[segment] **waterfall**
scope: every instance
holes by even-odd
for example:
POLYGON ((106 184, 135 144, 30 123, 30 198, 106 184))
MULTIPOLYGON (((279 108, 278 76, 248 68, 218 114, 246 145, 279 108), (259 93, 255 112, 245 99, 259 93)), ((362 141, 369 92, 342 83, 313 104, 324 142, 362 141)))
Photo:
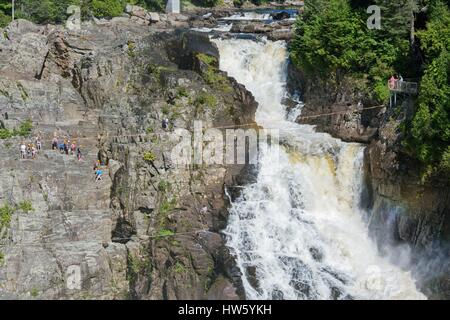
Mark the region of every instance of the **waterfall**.
POLYGON ((244 187, 241 197, 232 203, 228 226, 224 232, 229 246, 243 274, 242 278, 247 298, 252 299, 425 299, 424 295, 417 290, 410 272, 390 263, 388 259, 380 256, 375 243, 371 240, 359 205, 362 186, 362 171, 363 145, 344 143, 326 134, 314 132, 314 127, 291 122, 282 103, 286 90, 287 51, 285 42, 259 41, 239 39, 213 39, 220 51, 220 68, 225 71, 252 92, 259 104, 255 120, 264 128, 279 128, 282 145, 278 156, 261 145, 257 182, 244 187))

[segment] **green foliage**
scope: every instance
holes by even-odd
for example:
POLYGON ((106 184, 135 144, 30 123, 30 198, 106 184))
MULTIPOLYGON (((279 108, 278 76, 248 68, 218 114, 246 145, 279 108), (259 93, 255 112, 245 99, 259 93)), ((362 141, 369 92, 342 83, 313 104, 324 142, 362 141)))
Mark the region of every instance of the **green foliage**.
POLYGON ((127 46, 128 47, 127 52, 129 56, 133 58, 134 57, 136 56, 136 47, 134 42, 132 41, 128 41, 127 46))
POLYGON ((206 64, 210 66, 217 66, 217 60, 214 56, 208 55, 202 53, 198 53, 197 56, 198 59, 206 64))
POLYGON ((145 153, 144 151, 143 159, 144 161, 153 162, 156 160, 156 155, 151 151, 146 151, 145 153))
POLYGON ((177 261, 174 267, 175 274, 176 273, 180 274, 184 273, 187 273, 188 271, 187 269, 181 262, 177 261))
POLYGON ((407 130, 408 137, 404 144, 407 150, 414 156, 423 163, 429 172, 434 172, 441 169, 450 174, 450 57, 450 9, 440 1, 436 1, 431 8, 430 17, 426 29, 418 32, 418 36, 421 41, 421 45, 426 61, 426 68, 420 84, 420 91, 417 110, 407 130))
POLYGON ((161 180, 158 185, 158 191, 165 193, 166 192, 171 189, 171 185, 168 181, 162 180, 161 180))
MULTIPOLYGON (((306 8, 304 15, 299 17, 295 26, 295 36, 290 47, 290 55, 293 62, 308 74, 317 74, 324 79, 333 79, 338 83, 344 76, 349 75, 368 78, 368 91, 373 93, 373 98, 384 103, 388 92, 382 87, 386 86, 387 80, 395 71, 403 71, 402 66, 405 62, 409 53, 408 44, 408 38, 404 32, 387 32, 383 30, 369 30, 366 25, 367 15, 365 10, 356 10, 352 8, 348 0, 311 0, 306 8)), ((394 27, 387 23, 382 25, 389 30, 394 27)))
POLYGON ((156 236, 156 239, 166 238, 167 237, 171 237, 175 235, 176 234, 172 231, 168 229, 162 229, 160 230, 159 230, 156 236))
POLYGON ((159 214, 162 214, 160 215, 165 216, 175 208, 176 204, 176 200, 175 198, 171 199, 172 200, 164 199, 161 203, 159 209, 159 214))
POLYGON ((0 139, 6 139, 10 138, 14 136, 13 131, 3 128, 1 129, 0 130, 0 139))
POLYGON ((0 208, 0 230, 4 228, 8 228, 10 225, 12 214, 15 212, 14 207, 7 203, 6 203, 1 207, 0 208))
POLYGON ((218 5, 222 3, 224 1, 220 0, 193 0, 192 3, 198 6, 203 7, 213 7, 218 5))
POLYGON ((83 0, 16 0, 16 14, 18 18, 24 18, 40 24, 51 23, 61 23, 65 22, 68 16, 67 12, 67 8, 71 5, 77 5, 81 6, 83 0))
POLYGON ((3 28, 7 26, 11 21, 11 17, 3 12, 4 11, 0 11, 0 28, 3 28))
POLYGON ((33 128, 33 125, 31 120, 29 119, 21 123, 18 130, 15 131, 15 135, 21 136, 22 137, 26 137, 30 135, 33 128))
POLYGON ((17 207, 17 208, 25 213, 28 213, 34 211, 34 207, 33 209, 31 201, 27 200, 20 202, 17 207))
POLYGON ((197 108, 201 106, 206 106, 210 109, 214 111, 216 108, 217 104, 217 100, 214 95, 206 93, 202 93, 196 98, 194 102, 194 106, 197 108))
POLYGON ((4 266, 5 262, 5 258, 4 253, 0 251, 0 267, 4 266))
POLYGON ((39 290, 37 288, 33 287, 30 292, 30 295, 35 298, 38 297, 39 293, 39 290))
POLYGON ((177 98, 186 97, 190 96, 189 95, 189 94, 186 88, 182 87, 179 87, 177 91, 177 98))
MULTIPOLYGON (((61 24, 65 22, 69 16, 67 13, 67 8, 71 5, 75 5, 81 7, 82 18, 88 18, 94 16, 101 18, 106 17, 113 17, 121 15, 127 2, 126 0, 16 0, 16 18, 23 18, 34 22, 40 24, 52 23, 61 24)), ((3 20, 9 21, 11 15, 10 4, 6 6, 5 2, 10 2, 12 1, 0 0, 0 25, 3 20), (2 17, 6 14, 7 18, 2 17)))
POLYGON ((200 62, 201 62, 205 65, 201 68, 201 72, 204 79, 209 85, 224 92, 231 92, 232 90, 228 80, 225 76, 221 74, 220 70, 218 68, 218 60, 213 56, 200 53, 199 52, 196 56, 200 62))
POLYGON ((92 0, 91 6, 92 14, 97 17, 102 18, 107 18, 119 16, 123 13, 126 5, 126 1, 122 0, 92 0))
POLYGON ((32 121, 28 119, 20 124, 18 128, 11 130, 5 128, 1 128, 0 131, 0 139, 6 139, 11 138, 16 136, 25 137, 29 136, 31 134, 33 127, 32 121))

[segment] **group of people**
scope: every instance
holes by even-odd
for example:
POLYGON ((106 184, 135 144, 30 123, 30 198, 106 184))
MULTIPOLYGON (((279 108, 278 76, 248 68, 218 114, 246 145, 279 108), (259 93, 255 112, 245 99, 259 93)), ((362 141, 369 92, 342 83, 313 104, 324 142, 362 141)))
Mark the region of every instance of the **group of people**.
POLYGON ((75 140, 71 141, 70 138, 58 139, 59 138, 55 136, 52 140, 52 150, 59 150, 61 154, 72 155, 76 155, 78 160, 81 161, 82 156, 81 145, 77 145, 77 141, 75 140))
POLYGON ((388 81, 389 88, 392 90, 394 90, 398 88, 398 83, 404 82, 403 81, 403 77, 400 75, 392 75, 390 79, 388 81))
MULTIPOLYGON (((64 153, 67 155, 76 155, 78 160, 81 161, 82 157, 81 145, 77 145, 77 141, 71 141, 67 138, 60 140, 55 136, 52 140, 52 150, 58 150, 62 153, 64 153)), ((34 142, 23 142, 20 146, 21 159, 35 159, 39 151, 42 150, 43 144, 43 140, 40 133, 35 137, 34 142)))
POLYGON ((20 147, 21 157, 23 159, 35 159, 37 155, 38 151, 42 150, 42 140, 40 135, 36 136, 35 139, 34 143, 32 142, 27 143, 23 141, 20 147))

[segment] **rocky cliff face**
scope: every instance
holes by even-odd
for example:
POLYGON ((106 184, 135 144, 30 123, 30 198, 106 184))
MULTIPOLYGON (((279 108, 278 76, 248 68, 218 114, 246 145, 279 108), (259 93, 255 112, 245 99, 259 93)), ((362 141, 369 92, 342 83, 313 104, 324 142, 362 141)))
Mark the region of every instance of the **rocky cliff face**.
POLYGON ((301 117, 298 122, 316 125, 316 129, 330 134, 347 142, 357 142, 366 144, 365 157, 365 173, 366 185, 364 206, 369 214, 367 218, 371 234, 378 243, 381 251, 392 256, 397 263, 403 264, 402 254, 410 249, 412 260, 411 264, 422 289, 429 297, 449 299, 450 295, 450 253, 449 249, 450 231, 450 184, 447 177, 435 177, 427 181, 421 181, 420 165, 403 153, 401 148, 402 134, 400 127, 402 120, 411 117, 414 111, 414 97, 399 97, 398 106, 393 108, 386 106, 377 107, 359 88, 358 82, 350 78, 321 80, 306 78, 301 71, 290 65, 288 86, 291 94, 299 93, 305 104, 301 117))
POLYGON ((361 81, 355 80, 349 77, 342 77, 341 79, 331 78, 324 80, 319 77, 311 78, 305 76, 303 72, 290 63, 288 67, 288 90, 293 94, 298 94, 305 105, 302 110, 302 117, 297 120, 299 123, 303 123, 316 125, 317 130, 328 133, 345 141, 352 142, 360 142, 364 143, 368 142, 376 135, 379 122, 379 115, 383 112, 383 108, 377 108, 376 104, 365 93, 361 92, 361 81))
POLYGON ((154 28, 121 18, 99 24, 85 24, 80 32, 70 32, 60 27, 35 25, 19 19, 3 31, 0 41, 0 127, 12 130, 29 118, 33 124, 32 138, 40 132, 44 140, 44 146, 35 159, 20 160, 19 145, 32 139, 18 136, 0 141, 0 201, 6 222, 1 224, 0 267, 0 298, 163 299, 237 299, 244 297, 239 274, 219 232, 226 224, 228 199, 224 195, 224 187, 234 184, 243 168, 239 166, 178 166, 171 162, 171 151, 178 141, 170 132, 175 128, 192 129, 193 120, 202 120, 204 127, 229 126, 252 121, 257 106, 251 94, 216 68, 217 50, 205 36, 185 32, 159 31, 154 28), (53 135, 70 138, 82 146, 82 161, 50 149, 53 135), (98 160, 102 162, 105 173, 102 181, 94 181, 93 163, 98 160), (169 130, 162 129, 161 120, 170 119, 169 130), (81 277, 78 288, 77 269, 81 277), (72 287, 67 281, 76 281, 72 287))

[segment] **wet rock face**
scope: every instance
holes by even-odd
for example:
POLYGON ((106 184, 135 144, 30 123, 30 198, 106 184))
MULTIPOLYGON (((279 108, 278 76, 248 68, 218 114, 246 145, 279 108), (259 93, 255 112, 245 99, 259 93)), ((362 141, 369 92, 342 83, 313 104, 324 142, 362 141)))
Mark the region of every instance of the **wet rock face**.
POLYGON ((85 25, 82 36, 52 25, 44 29, 19 20, 0 41, 0 111, 2 128, 13 129, 27 119, 33 122, 33 136, 40 132, 45 145, 35 160, 20 160, 19 145, 32 139, 27 137, 18 137, 0 140, 0 159, 3 170, 0 174, 0 207, 7 204, 14 208, 10 214, 11 222, 1 227, 0 297, 36 298, 121 299, 235 299, 244 297, 239 271, 219 232, 226 225, 228 200, 224 195, 224 187, 234 184, 242 168, 238 166, 178 166, 171 161, 171 153, 178 140, 171 133, 174 128, 192 129, 193 120, 202 120, 204 127, 229 126, 253 120, 256 104, 251 94, 216 68, 214 63, 205 63, 199 53, 207 56, 209 61, 217 57, 217 49, 204 37, 188 33, 171 32, 159 33, 130 20, 116 19, 106 23, 85 25), (54 134, 77 141, 83 152, 82 161, 50 149, 54 134), (100 159, 104 172, 102 181, 94 182, 93 163, 100 159), (22 42, 32 38, 37 42, 31 46, 33 56, 21 49, 22 42), (32 206, 32 210, 24 212, 21 205, 24 201, 32 206), (169 129, 163 130, 161 121, 169 118, 169 129))
MULTIPOLYGON (((401 141, 397 127, 400 122, 390 115, 389 110, 381 122, 379 138, 371 143, 365 150, 365 167, 367 186, 370 195, 366 202, 371 213, 369 228, 371 234, 377 241, 382 252, 396 251, 398 246, 406 243, 412 248, 412 268, 422 290, 429 298, 446 299, 450 297, 449 277, 450 271, 450 252, 448 244, 450 239, 450 219, 449 215, 450 201, 449 184, 445 177, 434 177, 429 181, 421 182, 420 171, 420 164, 402 154, 400 145, 401 141)), ((405 105, 404 110, 408 109, 405 105)))
POLYGON ((372 108, 377 105, 358 91, 358 87, 356 82, 350 78, 336 79, 331 79, 323 80, 318 77, 314 78, 306 77, 303 72, 290 63, 288 67, 288 90, 293 95, 298 95, 305 104, 302 111, 301 117, 296 120, 300 123, 316 125, 318 131, 329 133, 334 136, 348 142, 356 142, 367 143, 376 137, 378 126, 378 122, 383 112, 383 108, 372 108))

